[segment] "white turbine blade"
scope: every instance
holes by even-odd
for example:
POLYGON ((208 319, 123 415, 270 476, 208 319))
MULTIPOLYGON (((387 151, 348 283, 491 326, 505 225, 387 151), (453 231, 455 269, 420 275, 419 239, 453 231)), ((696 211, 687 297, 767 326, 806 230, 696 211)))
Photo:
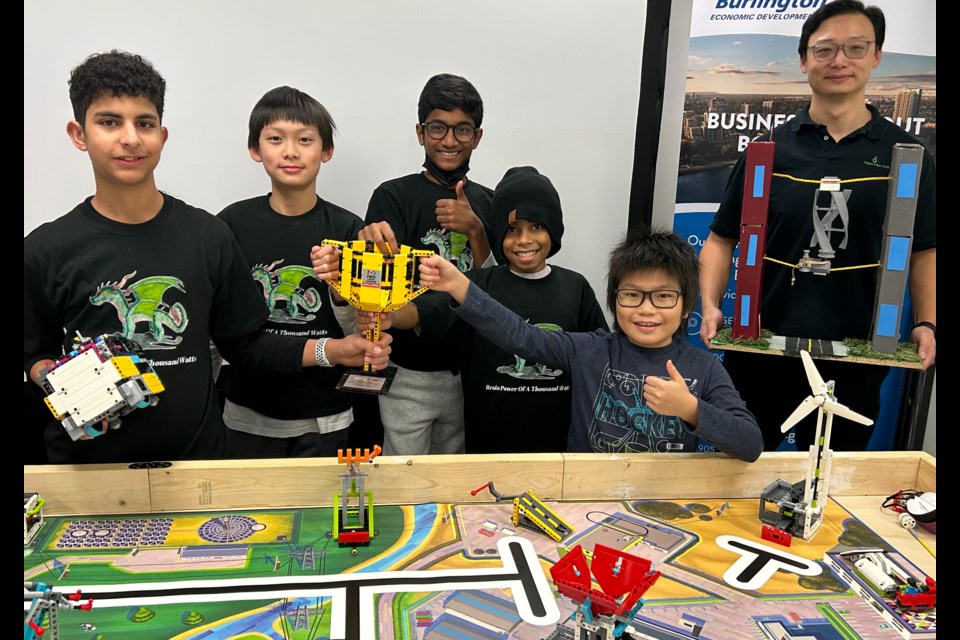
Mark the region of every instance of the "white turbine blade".
POLYGON ((797 423, 821 405, 823 404, 822 398, 817 398, 813 396, 808 396, 793 412, 784 422, 781 427, 781 431, 785 433, 797 423))
POLYGON ((820 375, 809 352, 805 351, 800 351, 800 355, 803 362, 807 378, 814 396, 819 396, 827 393, 827 386, 820 375))
POLYGON ((836 415, 858 423, 863 424, 868 426, 873 424, 873 420, 867 418, 855 412, 849 408, 835 401, 828 401, 824 407, 825 411, 828 411, 836 415))

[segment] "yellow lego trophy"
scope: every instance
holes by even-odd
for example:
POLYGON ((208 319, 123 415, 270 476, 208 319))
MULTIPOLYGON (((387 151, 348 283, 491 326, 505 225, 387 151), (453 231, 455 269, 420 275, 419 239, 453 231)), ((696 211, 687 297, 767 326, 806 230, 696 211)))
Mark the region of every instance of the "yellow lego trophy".
MULTIPOLYGON (((419 284, 418 259, 435 254, 428 250, 416 250, 402 244, 397 252, 382 253, 373 242, 360 240, 345 242, 325 239, 321 244, 335 246, 340 252, 340 273, 338 281, 326 281, 342 298, 361 311, 380 313, 394 311, 429 289, 419 284)), ((348 370, 336 387, 341 390, 380 395, 386 394, 397 372, 396 367, 388 367, 381 371, 373 371, 366 363, 362 370, 348 370)), ((379 314, 373 330, 364 332, 364 337, 372 341, 379 340, 381 332, 379 314)))

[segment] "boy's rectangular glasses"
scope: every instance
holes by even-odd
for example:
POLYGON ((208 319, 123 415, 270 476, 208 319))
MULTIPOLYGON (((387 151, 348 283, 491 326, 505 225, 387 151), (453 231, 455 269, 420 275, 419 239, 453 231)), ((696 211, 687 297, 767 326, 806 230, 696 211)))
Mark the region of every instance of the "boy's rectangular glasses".
POLYGON ((674 308, 677 304, 681 295, 681 291, 666 289, 647 291, 632 289, 617 289, 615 291, 617 298, 617 303, 621 306, 630 308, 642 306, 645 299, 649 298, 654 307, 663 309, 674 308))
POLYGON ((439 121, 431 121, 420 124, 426 135, 435 140, 441 140, 447 135, 447 131, 452 129, 456 140, 462 143, 467 143, 472 141, 476 134, 476 128, 472 125, 463 123, 452 125, 439 121))
POLYGON ((861 59, 865 57, 874 41, 868 41, 859 40, 839 44, 835 43, 822 43, 808 48, 813 52, 813 56, 817 61, 824 62, 831 61, 835 59, 839 51, 843 51, 846 59, 861 59))

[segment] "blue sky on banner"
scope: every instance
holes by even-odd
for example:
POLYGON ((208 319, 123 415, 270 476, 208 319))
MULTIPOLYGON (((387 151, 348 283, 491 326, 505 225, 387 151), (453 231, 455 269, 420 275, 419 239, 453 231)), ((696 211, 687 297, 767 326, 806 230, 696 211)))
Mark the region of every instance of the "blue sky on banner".
MULTIPOLYGON (((687 82, 687 92, 751 93, 776 95, 808 92, 806 80, 798 67, 797 40, 803 21, 823 0, 695 0, 693 8, 687 82)), ((887 21, 887 30, 883 61, 872 77, 867 94, 880 95, 895 94, 901 90, 919 88, 929 97, 936 94, 936 4, 934 0, 916 0, 909 2, 888 0, 872 2, 884 11, 887 21)))

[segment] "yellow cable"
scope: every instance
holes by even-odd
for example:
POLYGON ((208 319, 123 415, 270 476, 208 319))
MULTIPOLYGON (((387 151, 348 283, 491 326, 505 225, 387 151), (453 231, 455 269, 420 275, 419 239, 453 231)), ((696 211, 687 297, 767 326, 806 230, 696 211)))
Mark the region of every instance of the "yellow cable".
MULTIPOLYGON (((861 182, 876 181, 890 181, 890 176, 876 176, 874 177, 867 177, 846 179, 837 181, 841 184, 845 184, 861 182)), ((773 173, 772 177, 784 178, 796 182, 814 184, 820 184, 823 179, 806 179, 794 177, 787 174, 779 173, 773 173)))
POLYGON ((831 268, 831 272, 836 271, 842 271, 860 269, 874 268, 878 268, 882 266, 880 263, 872 263, 874 264, 856 265, 852 266, 831 268))
POLYGON ((770 261, 775 263, 795 269, 798 268, 798 264, 793 264, 766 256, 764 256, 764 260, 770 261))
MULTIPOLYGON (((796 277, 795 276, 795 272, 799 267, 799 265, 790 263, 766 256, 762 259, 791 268, 791 286, 794 286, 796 277)), ((837 271, 841 271, 871 268, 878 268, 882 265, 878 263, 872 263, 874 264, 856 265, 852 266, 831 268, 830 272, 837 271)))
POLYGON ((936 560, 936 552, 930 547, 928 543, 923 540, 917 533, 912 530, 909 530, 913 536, 931 555, 936 560))

